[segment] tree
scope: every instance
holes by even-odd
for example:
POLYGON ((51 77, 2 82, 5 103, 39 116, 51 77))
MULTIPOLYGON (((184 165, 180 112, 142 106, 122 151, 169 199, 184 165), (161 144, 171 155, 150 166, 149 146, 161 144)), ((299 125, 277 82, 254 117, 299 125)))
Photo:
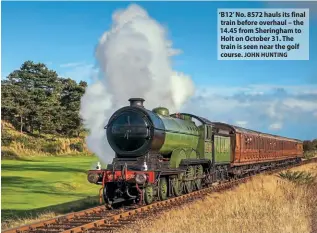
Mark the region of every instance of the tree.
POLYGON ((20 125, 20 132, 22 133, 24 118, 25 120, 30 112, 31 112, 32 106, 31 100, 28 91, 20 84, 22 83, 11 81, 15 79, 16 73, 9 74, 8 80, 2 81, 2 107, 1 105, 3 118, 11 119, 11 121, 15 126, 20 125), (18 122, 16 118, 20 119, 18 122))
POLYGON ((42 63, 34 63, 31 61, 26 61, 21 65, 20 69, 14 71, 8 75, 7 79, 1 81, 2 85, 2 117, 10 122, 21 131, 32 132, 35 130, 41 134, 42 132, 51 133, 58 133, 67 135, 78 134, 82 131, 82 123, 79 116, 80 100, 88 84, 82 80, 79 84, 69 78, 60 78, 55 71, 49 69, 42 63))
POLYGON ((62 79, 63 87, 61 95, 61 104, 63 111, 63 115, 65 120, 63 123, 62 129, 66 134, 70 135, 74 134, 79 135, 79 134, 82 130, 82 123, 79 114, 80 104, 80 100, 83 95, 84 94, 87 83, 82 81, 78 84, 73 80, 69 78, 67 79, 62 79))
POLYGON ((307 140, 306 139, 303 143, 303 147, 304 151, 310 151, 317 150, 317 139, 315 139, 311 141, 307 140))

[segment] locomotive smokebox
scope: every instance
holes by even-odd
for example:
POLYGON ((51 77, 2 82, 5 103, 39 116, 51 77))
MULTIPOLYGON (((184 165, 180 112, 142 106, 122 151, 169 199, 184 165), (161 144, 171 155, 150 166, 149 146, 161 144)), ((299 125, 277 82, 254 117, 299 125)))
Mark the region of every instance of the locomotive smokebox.
POLYGON ((143 102, 146 101, 142 98, 131 98, 129 99, 130 105, 130 106, 137 107, 144 107, 143 102))

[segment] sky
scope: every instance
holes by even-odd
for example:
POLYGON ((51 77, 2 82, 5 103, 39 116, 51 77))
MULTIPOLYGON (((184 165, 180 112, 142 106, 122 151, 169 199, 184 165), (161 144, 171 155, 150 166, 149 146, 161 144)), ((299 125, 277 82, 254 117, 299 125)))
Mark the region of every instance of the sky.
MULTIPOLYGON (((206 117, 213 121, 220 121, 242 126, 247 128, 303 140, 317 138, 317 42, 317 7, 317 2, 295 2, 291 3, 267 2, 135 2, 141 7, 154 19, 167 29, 169 38, 172 42, 174 48, 180 51, 179 55, 172 58, 173 69, 182 72, 191 77, 195 86, 195 93, 184 106, 182 110, 206 117), (262 8, 291 7, 310 7, 310 59, 306 61, 223 61, 217 60, 217 8, 262 8)), ((1 78, 5 77, 14 70, 19 68, 24 61, 28 60, 45 63, 49 68, 57 71, 60 76, 73 78, 78 81, 85 80, 90 84, 98 74, 98 65, 95 55, 96 46, 103 33, 108 30, 112 23, 112 14, 118 9, 128 7, 132 2, 2 2, 2 41, 1 78)))

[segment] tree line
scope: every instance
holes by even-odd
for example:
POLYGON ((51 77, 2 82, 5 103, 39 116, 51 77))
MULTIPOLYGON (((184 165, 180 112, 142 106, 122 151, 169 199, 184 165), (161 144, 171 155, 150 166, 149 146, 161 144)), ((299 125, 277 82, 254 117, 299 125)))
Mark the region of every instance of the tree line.
POLYGON ((313 139, 315 140, 307 140, 303 141, 303 147, 304 151, 317 151, 317 139, 313 139))
POLYGON ((1 80, 1 103, 2 119, 8 121, 15 127, 22 132, 43 134, 41 133, 54 134, 58 134, 70 136, 78 136, 84 130, 82 124, 79 114, 80 104, 80 100, 84 93, 88 83, 83 81, 77 82, 69 78, 65 78, 59 77, 56 71, 48 69, 46 65, 42 63, 35 63, 31 61, 26 61, 21 65, 20 69, 15 70, 8 75, 6 79, 1 80))

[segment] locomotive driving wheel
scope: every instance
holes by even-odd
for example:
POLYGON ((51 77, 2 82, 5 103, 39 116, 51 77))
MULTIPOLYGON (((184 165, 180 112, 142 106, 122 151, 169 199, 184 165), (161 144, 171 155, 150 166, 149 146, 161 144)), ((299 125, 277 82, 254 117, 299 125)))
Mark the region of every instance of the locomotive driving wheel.
POLYGON ((172 190, 175 197, 176 195, 176 197, 181 195, 183 190, 183 185, 181 181, 180 181, 178 177, 177 177, 173 179, 172 180, 172 190))
POLYGON ((146 204, 151 204, 153 201, 153 186, 151 185, 149 185, 145 187, 144 190, 144 200, 146 204))
POLYGON ((187 170, 186 170, 184 186, 185 186, 185 192, 188 193, 192 192, 194 187, 194 183, 192 179, 194 178, 195 172, 194 167, 192 166, 188 166, 187 170))
POLYGON ((168 191, 167 186, 167 182, 166 178, 161 178, 159 183, 159 187, 158 192, 159 200, 161 200, 162 201, 167 199, 167 193, 168 191))
POLYGON ((201 165, 197 165, 199 166, 195 166, 195 176, 198 177, 195 182, 197 190, 200 190, 202 187, 202 178, 201 178, 203 175, 203 166, 201 165))

